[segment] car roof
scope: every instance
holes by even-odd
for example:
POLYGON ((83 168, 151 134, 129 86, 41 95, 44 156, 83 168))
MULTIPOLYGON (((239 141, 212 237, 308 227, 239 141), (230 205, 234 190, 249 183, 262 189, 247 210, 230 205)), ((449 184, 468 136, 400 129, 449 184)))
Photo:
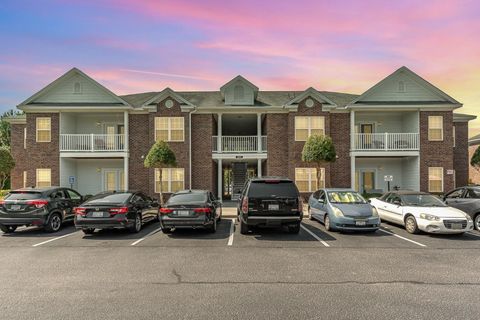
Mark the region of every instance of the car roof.
POLYGON ((323 188, 319 190, 321 190, 328 191, 326 192, 331 191, 344 191, 357 192, 350 188, 323 188))
POLYGON ((46 192, 55 190, 63 188, 63 187, 52 186, 50 187, 28 187, 19 189, 11 190, 11 192, 46 192))
POLYGON ((206 190, 196 189, 193 189, 189 190, 183 190, 175 192, 175 194, 183 194, 200 193, 207 193, 210 191, 206 190))
POLYGON ((425 192, 409 190, 400 190, 396 191, 391 191, 386 193, 391 193, 401 195, 429 195, 429 193, 425 192))
POLYGON ((255 177, 250 179, 250 181, 258 181, 275 180, 288 181, 292 181, 293 183, 292 179, 286 177, 278 176, 264 176, 260 177, 255 177))

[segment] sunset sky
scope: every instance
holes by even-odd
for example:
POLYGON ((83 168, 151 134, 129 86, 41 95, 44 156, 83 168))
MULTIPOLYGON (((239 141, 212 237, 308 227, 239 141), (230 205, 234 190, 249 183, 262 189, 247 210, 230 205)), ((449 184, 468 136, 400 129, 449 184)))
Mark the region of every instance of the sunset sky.
MULTIPOLYGON (((148 91, 159 91, 168 86, 175 90, 218 90, 220 86, 240 73, 263 90, 303 90, 311 86, 319 90, 361 93, 398 68, 405 65, 465 105, 458 112, 480 115, 480 1, 421 0, 417 1, 323 1, 317 0, 277 1, 263 1, 111 0, 82 1, 78 0, 1 0, 0 8, 0 112, 12 108, 74 66, 79 68, 117 94, 124 94, 148 91)), ((472 135, 480 132, 480 119, 470 123, 472 135)))

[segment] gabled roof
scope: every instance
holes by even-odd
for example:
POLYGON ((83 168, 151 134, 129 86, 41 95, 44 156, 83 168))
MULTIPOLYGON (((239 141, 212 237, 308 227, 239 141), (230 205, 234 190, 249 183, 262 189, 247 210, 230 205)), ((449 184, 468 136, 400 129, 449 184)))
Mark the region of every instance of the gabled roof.
POLYGON ((107 88, 96 81, 80 70, 75 67, 70 70, 61 76, 39 91, 21 103, 17 106, 20 110, 23 106, 31 105, 35 104, 35 100, 43 95, 48 92, 52 90, 65 80, 74 75, 78 74, 88 82, 92 83, 92 84, 105 92, 109 95, 120 105, 129 106, 127 102, 115 94, 107 88))
POLYGON ((142 107, 145 107, 158 104, 161 101, 169 97, 177 101, 178 103, 192 107, 194 107, 194 105, 176 93, 171 89, 167 87, 162 91, 152 97, 146 101, 142 104, 142 107))
POLYGON ((336 104, 331 100, 321 93, 312 87, 307 88, 305 91, 288 102, 284 105, 288 106, 297 104, 303 100, 308 97, 311 97, 315 99, 323 104, 327 104, 333 107, 336 107, 336 104))
MULTIPOLYGON (((440 100, 438 102, 458 105, 459 108, 462 104, 441 90, 412 71, 406 67, 404 65, 369 89, 357 98, 352 101, 349 105, 361 104, 362 102, 366 104, 374 103, 379 101, 368 101, 368 97, 373 93, 381 86, 400 74, 404 75, 426 89, 438 96, 440 100)), ((410 104, 408 102, 402 101, 398 101, 398 104, 410 104)), ((419 101, 412 101, 411 103, 424 103, 419 101)), ((389 104, 395 103, 394 101, 385 102, 389 104)))
POLYGON ((240 75, 238 75, 231 80, 225 84, 219 89, 223 96, 224 94, 225 89, 231 85, 235 82, 240 81, 242 82, 251 88, 255 92, 255 96, 258 93, 259 89, 259 88, 242 76, 240 75))

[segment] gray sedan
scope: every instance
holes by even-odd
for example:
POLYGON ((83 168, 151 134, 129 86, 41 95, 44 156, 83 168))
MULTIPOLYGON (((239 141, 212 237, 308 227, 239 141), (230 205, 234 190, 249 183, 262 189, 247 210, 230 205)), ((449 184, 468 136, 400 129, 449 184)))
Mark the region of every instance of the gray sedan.
POLYGON ((381 222, 377 212, 361 195, 354 191, 349 189, 320 189, 311 195, 308 202, 310 218, 320 221, 325 225, 325 229, 334 231, 351 230, 376 231, 379 227, 381 222))
POLYGON ((444 197, 444 202, 449 206, 456 208, 465 212, 471 217, 474 222, 475 229, 480 231, 480 186, 468 186, 466 187, 461 187, 447 193, 444 197))

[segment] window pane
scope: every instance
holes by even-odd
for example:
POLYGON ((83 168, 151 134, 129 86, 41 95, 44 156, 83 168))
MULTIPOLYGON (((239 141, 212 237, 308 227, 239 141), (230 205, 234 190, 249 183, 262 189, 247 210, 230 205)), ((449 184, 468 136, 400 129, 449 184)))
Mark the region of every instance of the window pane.
POLYGON ((295 128, 298 129, 307 129, 308 127, 308 117, 304 117, 299 116, 295 117, 295 128))
POLYGON ((308 181, 296 181, 296 184, 300 192, 306 192, 310 191, 308 189, 309 184, 308 181))
POLYGON ((169 119, 171 119, 171 129, 179 129, 183 130, 184 126, 184 118, 182 117, 174 117, 169 119))
POLYGON ((168 128, 168 117, 155 117, 155 129, 160 130, 158 129, 162 129, 167 130, 168 128))
POLYGON ((43 130, 39 130, 37 133, 37 141, 41 142, 46 141, 50 141, 50 131, 43 130))
POLYGON ((169 192, 168 187, 168 181, 163 181, 162 184, 162 192, 169 192))
POLYGON ((306 169, 304 168, 296 168, 295 171, 296 180, 308 180, 308 173, 306 169))
POLYGON ((296 137, 295 137, 297 141, 303 141, 307 140, 308 136, 308 129, 296 129, 296 137))
POLYGON ((436 128, 434 129, 442 128, 443 126, 443 117, 441 116, 429 116, 428 120, 429 124, 429 128, 432 129, 436 128))
POLYGON ((38 118, 36 119, 37 123, 37 130, 50 130, 51 126, 51 122, 50 118, 38 118))
POLYGON ((183 185, 183 181, 179 181, 175 182, 172 182, 171 184, 171 188, 172 188, 171 192, 176 192, 184 189, 183 185))
POLYGON ((168 130, 157 130, 156 133, 155 141, 160 141, 160 140, 164 141, 168 141, 168 130))
POLYGON ((184 170, 180 168, 181 169, 171 169, 172 171, 172 181, 183 181, 184 179, 184 170))
POLYGON ((440 181, 429 181, 429 191, 432 192, 442 192, 442 182, 440 181))
POLYGON ((51 170, 49 169, 37 169, 37 173, 36 171, 37 177, 37 186, 40 187, 47 187, 51 186, 51 170))
POLYGON ((441 140, 442 138, 442 129, 429 129, 429 140, 441 140))
POLYGON ((183 133, 184 133, 183 130, 172 130, 171 133, 171 140, 174 141, 182 141, 184 140, 183 133))
POLYGON ((314 129, 324 129, 324 117, 318 117, 314 116, 316 117, 310 117, 311 121, 311 128, 314 129))
POLYGON ((443 182, 443 168, 439 167, 429 167, 429 191, 432 192, 442 192, 443 190, 443 186, 442 188, 443 182))
POLYGON ((324 135, 324 130, 322 129, 312 129, 311 131, 311 135, 324 135))

